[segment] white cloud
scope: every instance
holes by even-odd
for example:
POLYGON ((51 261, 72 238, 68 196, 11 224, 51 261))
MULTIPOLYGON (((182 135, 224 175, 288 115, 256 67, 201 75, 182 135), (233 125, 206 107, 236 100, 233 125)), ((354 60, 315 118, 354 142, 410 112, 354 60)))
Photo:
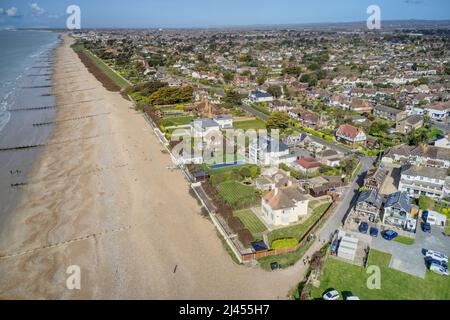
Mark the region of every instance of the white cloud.
POLYGON ((18 10, 16 7, 12 7, 10 8, 5 10, 6 14, 10 17, 15 17, 19 15, 18 10))
POLYGON ((39 7, 37 3, 33 3, 29 5, 31 6, 30 7, 35 14, 39 16, 43 15, 45 12, 45 10, 43 8, 39 7))

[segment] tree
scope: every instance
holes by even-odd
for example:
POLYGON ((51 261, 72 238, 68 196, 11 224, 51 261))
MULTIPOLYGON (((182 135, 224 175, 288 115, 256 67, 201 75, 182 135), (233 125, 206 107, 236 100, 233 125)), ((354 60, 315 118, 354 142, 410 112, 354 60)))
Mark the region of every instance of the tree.
POLYGON ((234 73, 231 71, 228 70, 223 73, 224 82, 229 83, 234 80, 234 73))
POLYGON ((267 121, 267 129, 271 130, 272 129, 284 129, 288 127, 289 118, 287 114, 284 112, 276 111, 271 114, 271 115, 267 121))
POLYGON ((273 97, 277 98, 281 97, 282 93, 282 88, 280 86, 276 85, 272 85, 268 87, 267 92, 273 96, 273 97))
POLYGON ((421 210, 429 210, 433 208, 435 203, 435 202, 433 199, 423 195, 422 194, 419 198, 419 206, 421 210))

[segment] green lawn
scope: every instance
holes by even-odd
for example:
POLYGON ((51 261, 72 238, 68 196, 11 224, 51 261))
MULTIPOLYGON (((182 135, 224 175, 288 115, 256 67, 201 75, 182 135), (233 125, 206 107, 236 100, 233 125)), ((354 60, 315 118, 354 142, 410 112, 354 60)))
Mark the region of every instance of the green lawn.
POLYGON ((85 50, 86 55, 90 57, 90 58, 99 69, 101 70, 112 80, 121 88, 124 88, 129 86, 130 85, 127 81, 112 70, 111 68, 95 55, 90 52, 89 50, 85 50))
POLYGON ((255 103, 251 105, 251 107, 262 113, 266 115, 270 115, 271 113, 267 105, 267 103, 255 103))
POLYGON ((181 116, 179 117, 167 117, 161 118, 160 122, 161 124, 162 125, 166 127, 171 126, 175 126, 186 125, 192 122, 195 119, 191 116, 181 116))
POLYGON ((329 203, 324 203, 326 204, 321 205, 315 209, 308 219, 303 223, 288 227, 275 230, 269 233, 268 237, 269 239, 269 244, 276 240, 280 239, 293 238, 300 240, 305 234, 312 225, 316 222, 329 206, 329 203))
POLYGON ((238 217, 249 231, 254 235, 260 233, 261 233, 267 230, 265 226, 258 217, 254 214, 252 210, 248 209, 244 209, 246 210, 234 211, 234 216, 238 217))
POLYGON ((217 188, 220 196, 224 199, 226 203, 235 209, 240 209, 252 206, 260 202, 260 195, 254 187, 250 186, 246 186, 238 182, 232 181, 227 181, 219 184, 217 188))
POLYGON ((253 120, 241 121, 234 122, 233 126, 235 130, 239 129, 246 130, 252 129, 257 130, 262 129, 266 129, 266 124, 263 120, 259 119, 257 119, 253 120))
POLYGON ((288 238, 290 239, 285 239, 275 240, 272 244, 272 249, 276 250, 279 249, 287 249, 295 247, 298 244, 298 240, 293 238, 288 238))
POLYGON ((270 256, 258 259, 259 265, 260 263, 261 268, 268 271, 271 270, 271 264, 275 262, 278 263, 280 268, 287 268, 295 264, 298 260, 302 258, 306 252, 314 242, 313 240, 306 243, 302 246, 296 251, 292 253, 288 254, 270 256))
POLYGON ((257 168, 257 166, 252 164, 237 164, 239 165, 230 166, 214 169, 210 169, 205 165, 202 169, 206 171, 207 171, 210 176, 222 174, 226 173, 235 169, 239 170, 245 168, 257 168))
POLYGON ((399 236, 401 235, 397 236, 394 240, 395 241, 406 245, 410 245, 414 244, 415 240, 414 238, 410 238, 405 236, 399 236))
POLYGON ((312 288, 311 296, 315 299, 320 299, 325 292, 332 288, 342 293, 348 292, 364 300, 450 300, 450 278, 441 276, 427 271, 426 278, 422 279, 390 268, 388 267, 391 259, 391 255, 383 252, 372 250, 369 256, 369 266, 374 265, 379 266, 381 270, 381 290, 376 289, 372 290, 368 289, 366 284, 369 275, 364 267, 349 264, 333 258, 328 258, 323 275, 319 277, 321 288, 312 288))

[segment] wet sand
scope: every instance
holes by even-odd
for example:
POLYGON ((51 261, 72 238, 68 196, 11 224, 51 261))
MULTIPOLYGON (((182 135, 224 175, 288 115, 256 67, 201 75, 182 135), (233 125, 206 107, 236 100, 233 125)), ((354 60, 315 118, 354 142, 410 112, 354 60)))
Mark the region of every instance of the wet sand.
POLYGON ((54 77, 54 93, 57 101, 56 124, 48 144, 42 151, 27 180, 30 184, 25 187, 16 211, 5 219, 3 231, 0 235, 0 298, 55 299, 285 299, 288 293, 301 279, 299 265, 284 271, 269 273, 256 268, 236 265, 227 254, 211 222, 202 216, 199 204, 189 193, 189 186, 179 171, 170 172, 171 161, 169 156, 161 152, 162 148, 141 114, 133 110, 133 105, 118 93, 107 91, 84 66, 69 45, 71 40, 65 36, 63 45, 56 51, 54 77), (67 267, 77 264, 81 270, 81 290, 70 290, 66 288, 67 267))

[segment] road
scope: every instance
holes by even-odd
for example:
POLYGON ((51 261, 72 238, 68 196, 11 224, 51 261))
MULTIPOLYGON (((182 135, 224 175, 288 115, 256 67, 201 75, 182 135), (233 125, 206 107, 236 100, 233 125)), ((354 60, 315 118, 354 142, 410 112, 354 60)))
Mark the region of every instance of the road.
POLYGON ((365 157, 360 159, 361 167, 358 174, 357 178, 348 186, 346 191, 343 196, 339 202, 337 207, 334 213, 328 220, 323 227, 318 233, 319 239, 328 239, 335 231, 337 229, 342 226, 343 221, 346 216, 354 205, 357 199, 358 195, 358 190, 362 185, 367 172, 368 171, 373 168, 373 164, 375 160, 375 157, 365 157))

